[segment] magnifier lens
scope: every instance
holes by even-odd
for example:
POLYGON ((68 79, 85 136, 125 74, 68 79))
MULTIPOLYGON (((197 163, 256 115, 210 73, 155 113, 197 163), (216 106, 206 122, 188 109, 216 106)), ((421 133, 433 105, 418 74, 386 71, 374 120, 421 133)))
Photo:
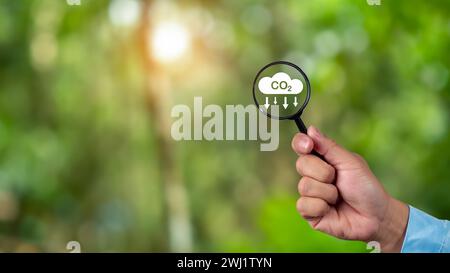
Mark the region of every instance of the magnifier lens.
POLYGON ((285 119, 292 119, 300 115, 309 98, 309 83, 305 76, 298 67, 296 67, 292 64, 281 62, 277 62, 268 65, 259 71, 254 83, 253 90, 255 101, 262 111, 270 116, 271 111, 270 107, 277 105, 278 106, 279 116, 271 116, 272 118, 285 119))

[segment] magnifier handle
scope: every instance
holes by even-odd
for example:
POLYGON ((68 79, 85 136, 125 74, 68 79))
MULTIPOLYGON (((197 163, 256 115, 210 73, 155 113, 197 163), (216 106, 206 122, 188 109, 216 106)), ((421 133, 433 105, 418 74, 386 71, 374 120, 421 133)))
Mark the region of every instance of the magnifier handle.
MULTIPOLYGON (((297 118, 296 117, 295 122, 298 128, 301 133, 307 134, 307 129, 305 125, 301 119, 302 118, 297 118)), ((318 153, 318 152, 314 150, 310 153, 324 160, 323 156, 318 153)))

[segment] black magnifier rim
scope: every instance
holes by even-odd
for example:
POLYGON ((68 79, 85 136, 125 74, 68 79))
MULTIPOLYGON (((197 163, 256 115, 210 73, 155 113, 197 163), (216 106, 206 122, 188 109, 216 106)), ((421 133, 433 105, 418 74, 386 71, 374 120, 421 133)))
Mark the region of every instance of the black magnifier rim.
POLYGON ((266 65, 259 70, 254 80, 253 85, 253 98, 255 103, 259 110, 270 118, 282 120, 288 119, 293 120, 301 116, 302 113, 308 103, 310 99, 311 93, 311 87, 310 82, 305 72, 298 66, 290 62, 286 61, 275 61, 266 65), (297 112, 291 115, 279 117, 273 116, 269 113, 263 110, 258 101, 255 93, 256 87, 256 83, 261 73, 268 68, 275 65, 279 65, 281 64, 290 66, 297 70, 303 77, 305 79, 307 92, 305 101, 304 102, 297 112))

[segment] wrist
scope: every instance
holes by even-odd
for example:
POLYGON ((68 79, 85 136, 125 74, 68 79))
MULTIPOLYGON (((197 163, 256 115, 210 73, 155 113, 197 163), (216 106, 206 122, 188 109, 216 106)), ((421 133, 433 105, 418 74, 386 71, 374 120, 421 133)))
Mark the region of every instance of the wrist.
POLYGON ((406 231, 408 221, 409 211, 409 207, 405 204, 389 196, 388 204, 385 215, 381 221, 377 234, 375 236, 375 240, 379 242, 381 247, 381 252, 400 252, 402 247, 406 231))

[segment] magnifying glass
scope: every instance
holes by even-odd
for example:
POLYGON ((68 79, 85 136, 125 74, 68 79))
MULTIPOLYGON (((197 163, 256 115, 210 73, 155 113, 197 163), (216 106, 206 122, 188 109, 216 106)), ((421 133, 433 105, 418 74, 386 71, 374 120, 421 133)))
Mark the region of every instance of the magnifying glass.
MULTIPOLYGON (((282 120, 294 120, 300 132, 307 134, 307 129, 301 118, 302 113, 309 101, 311 94, 311 86, 308 77, 300 67, 290 62, 284 61, 276 61, 266 65, 260 69, 255 78, 253 84, 253 96, 256 106, 266 115, 270 118, 282 120), (274 107, 277 104, 279 111, 278 117, 270 113, 270 107, 274 107)), ((312 153, 317 156, 321 156, 317 152, 313 151, 312 153)))

